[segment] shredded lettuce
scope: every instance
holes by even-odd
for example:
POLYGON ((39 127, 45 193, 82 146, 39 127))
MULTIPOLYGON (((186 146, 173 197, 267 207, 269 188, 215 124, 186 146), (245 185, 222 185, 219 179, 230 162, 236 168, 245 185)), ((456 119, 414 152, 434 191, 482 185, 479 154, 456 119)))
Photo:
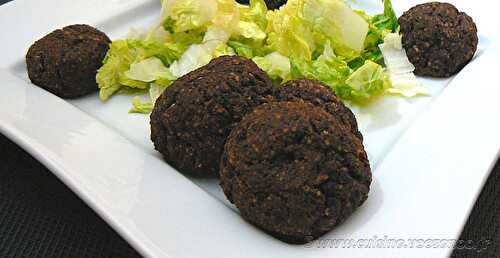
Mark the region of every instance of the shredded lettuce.
POLYGON ((378 64, 368 60, 365 64, 358 69, 349 76, 345 83, 348 87, 341 91, 344 96, 340 96, 345 99, 349 99, 358 102, 363 102, 369 100, 371 97, 382 94, 386 89, 390 87, 390 84, 382 66, 378 64))
POLYGON ((251 40, 255 42, 261 42, 266 39, 267 35, 265 31, 267 26, 267 22, 266 15, 268 10, 266 4, 263 0, 249 0, 249 6, 239 6, 240 20, 238 23, 238 31, 232 36, 235 38, 241 37, 242 38, 251 40))
MULTIPOLYGON (((239 9, 235 1, 231 0, 216 0, 216 6, 215 13, 211 21, 211 25, 209 25, 201 43, 190 45, 180 58, 170 66, 170 72, 175 76, 180 77, 208 63, 212 59, 220 53, 216 49, 222 44, 226 44, 232 34, 237 30, 239 19, 239 9)), ((202 2, 205 0, 195 0, 202 2)), ((166 1, 168 6, 168 1, 166 1)))
POLYGON ((364 44, 364 49, 360 55, 350 61, 349 66, 354 69, 358 68, 368 60, 375 62, 380 62, 383 58, 382 54, 378 46, 384 42, 384 38, 387 33, 399 32, 399 26, 397 17, 394 11, 390 0, 384 0, 384 9, 383 13, 372 16, 367 15, 364 11, 357 10, 356 12, 368 22, 369 28, 364 44))
POLYGON ((100 98, 105 101, 112 95, 124 87, 136 88, 143 89, 148 87, 147 83, 127 77, 125 74, 130 68, 131 64, 139 62, 150 57, 155 57, 161 61, 163 65, 168 66, 181 55, 174 45, 166 44, 162 44, 155 41, 133 40, 117 40, 112 43, 103 62, 103 66, 98 71, 96 79, 100 89, 100 98))
POLYGON ((233 48, 224 43, 222 43, 218 45, 213 53, 213 56, 214 58, 227 55, 236 55, 236 53, 233 48))
POLYGON ((149 95, 150 102, 142 98, 134 98, 132 112, 146 113, 150 111, 156 99, 174 80, 206 64, 214 58, 224 55, 239 55, 251 59, 268 74, 276 85, 288 80, 304 78, 318 80, 328 85, 340 98, 353 102, 365 102, 380 94, 396 94, 409 97, 428 93, 412 73, 414 69, 401 46, 398 21, 390 0, 383 0, 384 9, 382 13, 371 16, 360 10, 352 10, 345 0, 290 0, 278 10, 268 10, 264 0, 250 0, 248 6, 238 4, 233 0, 161 0, 160 19, 151 28, 131 30, 127 39, 113 41, 96 78, 100 88, 100 98, 105 101, 114 94, 149 95))
POLYGON ((267 43, 271 49, 275 50, 286 56, 307 61, 311 61, 315 52, 321 51, 322 46, 328 41, 334 39, 334 45, 339 45, 357 52, 361 51, 368 31, 368 23, 358 14, 353 11, 344 1, 338 0, 290 0, 286 5, 277 10, 267 12, 267 18, 269 22, 267 32, 268 34, 267 43))
POLYGON ((191 45, 184 53, 181 58, 173 63, 170 67, 170 71, 174 76, 179 77, 184 75, 204 65, 208 64, 213 57, 217 54, 217 49, 221 44, 225 44, 229 38, 229 33, 223 29, 216 26, 211 26, 205 35, 202 44, 197 44, 191 45))
POLYGON ((290 77, 290 73, 291 67, 289 58, 282 55, 277 52, 272 53, 267 55, 263 57, 254 57, 252 60, 262 69, 268 73, 269 77, 276 83, 274 84, 279 84, 282 80, 286 80, 290 77))
POLYGON ((322 55, 315 60, 309 63, 292 59, 291 78, 305 78, 318 80, 330 86, 335 93, 341 98, 345 100, 350 100, 356 102, 365 102, 372 97, 383 93, 385 89, 389 87, 389 83, 387 79, 382 66, 378 64, 368 60, 359 68, 355 72, 351 69, 346 61, 335 55, 329 43, 327 44, 322 55))
POLYGON ((165 12, 166 17, 164 22, 163 20, 164 27, 171 27, 177 32, 187 31, 200 28, 201 27, 206 26, 216 17, 218 9, 218 4, 217 0, 169 0, 167 1, 163 1, 163 5, 165 5, 165 12))
POLYGON ((152 83, 149 92, 149 94, 151 102, 154 103, 160 96, 167 87, 171 85, 169 84, 164 84, 152 83))
POLYGON ((237 55, 245 57, 250 59, 256 56, 260 56, 263 54, 262 53, 261 49, 257 48, 256 48, 250 43, 246 43, 239 41, 233 40, 229 40, 227 44, 235 51, 237 55))
POLYGON ((384 62, 389 72, 398 74, 407 73, 413 72, 415 69, 414 65, 410 63, 406 54, 402 46, 402 36, 398 33, 388 33, 384 39, 384 43, 379 45, 379 49, 380 49, 382 53, 384 58, 384 62))
POLYGON ((392 87, 388 88, 387 91, 388 93, 393 94, 400 95, 408 98, 413 97, 420 95, 425 96, 429 96, 430 94, 429 90, 420 83, 417 79, 413 73, 406 73, 404 74, 389 74, 390 79, 392 87))
POLYGON ((130 65, 130 69, 123 74, 129 79, 133 80, 145 82, 151 82, 155 81, 160 78, 171 78, 172 76, 170 72, 158 58, 154 57, 151 57, 135 63, 130 65))
POLYGON ((155 105, 151 102, 141 102, 141 100, 139 97, 135 97, 132 99, 132 103, 133 107, 129 110, 129 113, 138 113, 147 114, 151 112, 154 106, 155 105))
POLYGON ((265 30, 267 26, 267 20, 266 16, 268 11, 267 6, 264 0, 250 0, 248 6, 240 6, 240 21, 255 23, 260 29, 265 30))
POLYGON ((291 58, 291 78, 294 79, 305 78, 318 80, 327 84, 334 89, 338 84, 343 84, 348 77, 352 72, 352 71, 343 59, 335 55, 329 43, 327 43, 323 53, 315 60, 311 62, 308 62, 302 59, 291 58))
POLYGON ((388 93, 400 95, 406 97, 413 97, 419 95, 429 95, 428 89, 421 85, 413 73, 415 67, 409 61, 405 51, 402 46, 402 39, 400 33, 387 33, 384 38, 384 43, 379 45, 379 47, 383 55, 385 64, 387 68, 388 74, 392 87, 386 89, 388 93))
POLYGON ((264 40, 267 36, 267 35, 257 24, 252 22, 240 21, 238 25, 238 32, 242 37, 255 40, 257 41, 264 40))

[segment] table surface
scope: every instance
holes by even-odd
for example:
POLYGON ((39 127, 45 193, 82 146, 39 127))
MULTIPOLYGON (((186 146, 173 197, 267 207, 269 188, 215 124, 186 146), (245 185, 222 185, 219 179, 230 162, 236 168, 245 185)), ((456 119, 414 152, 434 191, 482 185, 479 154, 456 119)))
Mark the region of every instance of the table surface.
MULTIPOLYGON (((0 191, 0 257, 141 257, 138 253, 133 249, 96 214, 70 190, 42 165, 23 150, 0 134, 0 191)), ((466 247, 474 247, 480 240, 485 249, 479 250, 468 248, 455 249, 451 257, 500 257, 500 162, 498 162, 485 185, 473 209, 462 233, 460 239, 471 242, 466 247)), ((1 5, 11 0, 0 0, 1 5)))

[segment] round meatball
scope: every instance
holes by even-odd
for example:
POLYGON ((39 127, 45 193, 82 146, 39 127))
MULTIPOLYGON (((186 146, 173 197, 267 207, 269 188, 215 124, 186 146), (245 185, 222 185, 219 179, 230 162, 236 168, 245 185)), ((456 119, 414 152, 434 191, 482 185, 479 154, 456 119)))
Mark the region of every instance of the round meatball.
POLYGON ((224 56, 213 60, 207 65, 180 78, 165 91, 156 102, 151 117, 151 138, 157 150, 162 153, 167 162, 177 168, 180 172, 196 176, 218 176, 220 159, 226 139, 233 127, 241 120, 243 116, 255 107, 272 100, 272 83, 265 73, 261 70, 250 60, 235 56, 224 56))
POLYGON ((239 56, 231 56, 227 55, 225 56, 221 56, 212 60, 206 65, 191 72, 183 76, 176 81, 176 83, 180 83, 189 82, 197 79, 201 77, 209 76, 216 73, 227 73, 244 74, 248 73, 252 74, 258 79, 256 80, 262 81, 267 84, 272 84, 272 82, 266 73, 257 66, 252 60, 239 56))
POLYGON ((290 101, 303 100, 321 108, 322 108, 337 118, 355 134, 360 140, 364 140, 362 134, 359 132, 356 118, 350 109, 344 105, 340 99, 336 96, 334 92, 329 89, 327 85, 315 80, 299 79, 301 80, 295 80, 289 81, 276 89, 275 92, 275 96, 278 101, 290 101))
POLYGON ((325 110, 305 102, 276 102, 262 105, 245 117, 238 126, 233 129, 227 141, 221 160, 221 185, 227 198, 237 207, 244 218, 274 236, 286 242, 298 244, 309 242, 329 231, 350 216, 367 198, 371 182, 371 171, 367 155, 360 139, 349 130, 337 119, 325 110))
POLYGON ((400 26, 402 35, 403 45, 411 62, 415 65, 415 74, 423 76, 440 77, 448 77, 453 75, 460 71, 472 58, 477 48, 478 40, 476 26, 472 19, 465 12, 459 12, 453 5, 446 3, 432 2, 415 6, 403 14, 399 19, 400 26))
POLYGON ((26 61, 29 78, 36 85, 62 98, 76 98, 97 91, 98 87, 95 79, 97 71, 101 66, 104 58, 109 48, 110 39, 102 32, 88 25, 71 25, 54 31, 37 41, 30 47, 26 56, 26 61))

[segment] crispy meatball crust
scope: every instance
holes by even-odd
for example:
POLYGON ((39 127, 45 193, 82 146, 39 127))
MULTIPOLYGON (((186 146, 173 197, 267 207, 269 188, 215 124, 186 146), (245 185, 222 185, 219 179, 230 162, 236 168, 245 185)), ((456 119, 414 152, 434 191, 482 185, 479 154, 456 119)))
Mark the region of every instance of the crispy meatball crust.
POLYGON ((340 99, 328 87, 328 86, 316 80, 301 79, 299 80, 291 80, 282 85, 275 90, 275 96, 278 101, 290 101, 303 100, 323 109, 339 119, 361 140, 363 140, 363 135, 359 132, 356 118, 350 109, 344 105, 340 99))
POLYGON ((36 85, 54 94, 63 98, 76 98, 97 91, 98 88, 95 77, 109 48, 110 39, 102 32, 88 25, 71 25, 54 31, 37 41, 30 47, 26 56, 26 61, 29 78, 36 85))
POLYGON ((252 61, 246 58, 239 56, 221 56, 214 59, 206 65, 191 72, 178 79, 176 82, 181 83, 189 82, 195 80, 200 77, 210 76, 210 74, 219 73, 251 73, 256 79, 256 80, 264 82, 266 84, 272 85, 272 82, 266 73, 262 70, 252 61))
POLYGON ((415 74, 423 76, 440 77, 448 77, 453 75, 460 71, 472 58, 477 48, 478 40, 476 26, 472 19, 465 12, 459 12, 453 5, 446 3, 432 2, 415 6, 403 14, 399 19, 404 47, 410 60, 416 67, 415 74))
POLYGON ((369 162, 361 141, 336 118, 324 110, 302 101, 293 102, 276 102, 260 106, 244 118, 238 126, 233 129, 227 141, 221 161, 221 185, 227 198, 239 209, 242 217, 274 236, 286 242, 298 244, 309 242, 329 231, 352 214, 367 198, 371 181, 371 172, 369 162))
POLYGON ((180 172, 195 176, 218 176, 220 159, 226 139, 233 127, 241 120, 243 116, 255 107, 272 100, 272 83, 265 73, 261 70, 250 60, 235 56, 225 56, 213 60, 207 65, 180 78, 169 87, 156 102, 151 117, 151 138, 157 150, 162 153, 167 162, 177 168, 180 172))

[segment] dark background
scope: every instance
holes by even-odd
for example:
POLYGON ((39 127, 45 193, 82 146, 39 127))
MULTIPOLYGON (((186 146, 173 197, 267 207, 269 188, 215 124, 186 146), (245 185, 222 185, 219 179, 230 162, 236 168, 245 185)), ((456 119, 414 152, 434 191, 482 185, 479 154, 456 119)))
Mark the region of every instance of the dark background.
MULTIPOLYGON (((0 257, 140 257, 138 253, 132 248, 84 203, 49 171, 42 165, 28 154, 2 135, 0 136, 0 257)), ((500 257, 500 163, 497 163, 476 203, 461 235, 462 240, 466 241, 462 248, 455 250, 452 257, 500 257), (481 242, 486 249, 479 252, 470 248, 481 242)), ((10 1, 0 0, 0 5, 10 1)), ((440 212, 438 211, 422 211, 426 212, 440 212)), ((449 200, 453 202, 462 200, 449 200)))

